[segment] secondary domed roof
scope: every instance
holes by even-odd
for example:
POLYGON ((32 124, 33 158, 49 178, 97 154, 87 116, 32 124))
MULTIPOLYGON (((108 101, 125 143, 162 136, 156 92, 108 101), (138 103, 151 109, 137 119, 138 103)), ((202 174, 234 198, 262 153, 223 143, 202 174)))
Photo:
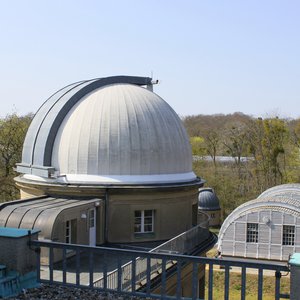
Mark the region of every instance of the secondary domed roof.
POLYGON ((266 190, 257 197, 259 198, 263 198, 270 197, 268 198, 275 197, 286 196, 290 196, 292 197, 300 200, 300 184, 298 183, 290 183, 288 184, 284 184, 275 186, 270 188, 266 190))
POLYGON ((198 204, 198 208, 201 210, 207 210, 205 211, 212 210, 220 210, 220 205, 219 200, 217 196, 212 188, 201 188, 200 190, 199 188, 198 204))
POLYGON ((151 78, 120 76, 116 76, 73 84, 59 91, 47 100, 37 113, 33 120, 26 137, 23 150, 22 163, 18 165, 18 172, 43 177, 55 177, 59 181, 74 183, 150 183, 187 182, 196 180, 196 176, 192 171, 192 156, 188 137, 180 119, 171 107, 159 96, 142 86, 151 84, 151 78))

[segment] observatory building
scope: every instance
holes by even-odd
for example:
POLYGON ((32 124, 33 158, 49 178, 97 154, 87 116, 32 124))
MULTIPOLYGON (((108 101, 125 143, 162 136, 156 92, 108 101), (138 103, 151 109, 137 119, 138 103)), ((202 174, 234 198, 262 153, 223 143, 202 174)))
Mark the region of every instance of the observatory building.
POLYGON ((204 187, 206 188, 200 188, 199 190, 198 203, 198 207, 199 211, 206 213, 210 218, 209 221, 209 226, 213 227, 220 226, 221 211, 219 199, 213 189, 208 187, 204 187))
POLYGON ((152 91, 152 79, 145 77, 116 76, 78 82, 67 86, 56 92, 40 107, 33 119, 25 139, 22 156, 22 162, 17 165, 17 170, 21 175, 15 179, 23 200, 13 201, 2 206, 0 212, 0 226, 20 228, 37 228, 41 230, 40 238, 54 241, 92 245, 151 242, 167 240, 197 225, 198 211, 198 190, 204 182, 192 172, 192 155, 188 137, 180 119, 171 107, 160 97, 152 91))
MULTIPOLYGON (((7 227, 40 230, 39 240, 95 246, 120 247, 137 247, 148 251, 172 241, 177 245, 176 252, 192 255, 204 254, 216 243, 216 237, 208 231, 208 218, 205 214, 198 212, 198 190, 205 183, 192 172, 192 155, 188 137, 180 119, 171 107, 160 97, 152 91, 152 79, 145 77, 115 76, 78 82, 67 86, 53 94, 39 109, 33 119, 26 136, 23 147, 22 160, 17 166, 17 171, 21 174, 14 180, 21 193, 21 199, 0 205, 0 227, 7 227)), ((187 264, 182 274, 182 295, 191 295, 192 285, 192 273, 187 264)), ((64 259, 63 253, 55 251, 49 259, 49 252, 46 248, 41 251, 41 263, 46 264, 64 259)), ((198 272, 198 289, 200 297, 204 292, 204 266, 198 272)), ((168 295, 176 292, 176 280, 170 279, 167 290, 168 295)))
POLYGON ((219 237, 218 248, 222 256, 230 256, 288 261, 290 255, 300 251, 300 184, 285 184, 270 188, 264 192, 255 200, 249 201, 236 208, 225 220, 220 230, 219 237))

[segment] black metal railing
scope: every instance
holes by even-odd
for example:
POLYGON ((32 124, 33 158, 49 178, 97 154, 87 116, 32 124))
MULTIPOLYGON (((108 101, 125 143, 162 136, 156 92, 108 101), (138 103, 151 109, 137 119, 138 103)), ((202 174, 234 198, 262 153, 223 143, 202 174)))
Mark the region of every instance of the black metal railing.
POLYGON ((31 246, 48 251, 49 255, 48 263, 45 267, 41 265, 40 251, 37 250, 38 280, 43 283, 67 285, 85 288, 95 288, 107 292, 115 292, 143 298, 147 297, 163 299, 187 299, 182 297, 182 276, 184 268, 189 267, 192 276, 191 284, 190 299, 199 299, 199 292, 198 277, 200 268, 203 272, 206 266, 208 274, 206 299, 214 300, 214 274, 217 268, 221 267, 225 277, 224 286, 224 299, 228 300, 230 296, 230 278, 232 269, 240 268, 241 300, 246 299, 247 275, 249 270, 256 270, 258 279, 257 290, 257 300, 263 300, 263 283, 266 272, 273 272, 275 291, 275 300, 283 299, 289 299, 289 294, 281 294, 281 275, 290 271, 286 265, 264 262, 259 262, 200 257, 170 253, 150 252, 99 247, 95 247, 40 241, 31 241, 31 246), (176 290, 172 296, 167 294, 168 290, 167 282, 170 277, 176 280, 176 290), (60 253, 62 260, 55 263, 54 254, 60 253), (95 284, 98 278, 103 278, 100 285, 95 284), (68 257, 70 253, 74 253, 73 257, 68 257), (112 271, 115 275, 109 279, 112 271), (141 269, 140 260, 144 261, 141 269), (114 283, 108 282, 113 279, 114 283))
MULTIPOLYGON (((190 254, 194 252, 199 246, 203 244, 208 245, 209 238, 212 237, 210 241, 211 246, 215 245, 216 240, 212 236, 208 229, 205 228, 207 222, 206 221, 202 223, 175 237, 162 244, 148 252, 153 253, 180 254, 190 254)), ((147 259, 142 257, 138 257, 135 262, 136 274, 136 281, 141 282, 146 279, 148 266, 147 263, 147 259)), ((130 261, 122 266, 122 272, 123 276, 122 283, 122 288, 125 290, 130 288, 131 275, 132 266, 132 262, 130 261)), ((108 274, 106 279, 108 283, 108 287, 115 290, 117 283, 117 279, 119 272, 117 268, 108 274)), ((161 270, 163 261, 160 259, 152 259, 150 263, 150 273, 151 277, 161 270)), ((94 282, 95 287, 103 287, 104 276, 94 282)), ((169 268, 175 264, 171 261, 166 261, 166 267, 169 268)))

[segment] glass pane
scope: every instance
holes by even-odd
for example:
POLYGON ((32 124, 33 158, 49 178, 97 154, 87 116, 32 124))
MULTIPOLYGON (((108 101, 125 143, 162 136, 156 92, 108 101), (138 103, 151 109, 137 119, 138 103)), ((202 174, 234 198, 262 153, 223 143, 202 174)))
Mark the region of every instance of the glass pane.
POLYGON ((135 217, 141 217, 141 211, 135 211, 135 217))
POLYGON ((152 212, 154 211, 150 210, 145 210, 144 213, 145 217, 147 217, 151 216, 152 218, 152 212))
POLYGON ((141 223, 142 225, 142 212, 140 211, 135 211, 134 229, 134 232, 142 232, 141 223))
POLYGON ((95 213, 93 209, 89 211, 89 227, 91 228, 95 227, 95 213))
POLYGON ((141 232, 142 230, 141 226, 142 222, 141 215, 141 211, 135 211, 134 232, 141 232))
POLYGON ((258 224, 256 223, 247 223, 247 242, 253 243, 257 243, 258 241, 258 224))
POLYGON ((283 230, 282 235, 283 233, 282 240, 282 244, 285 245, 294 245, 295 231, 295 226, 289 225, 283 225, 283 230))
POLYGON ((94 209, 93 209, 89 211, 89 216, 90 218, 94 218, 94 209))
POLYGON ((135 225, 141 225, 141 219, 140 218, 136 218, 135 221, 135 225))
POLYGON ((149 224, 144 226, 144 231, 147 232, 152 232, 152 224, 149 224))
POLYGON ((144 223, 147 224, 152 223, 152 217, 147 217, 144 219, 144 223))
POLYGON ((141 232, 141 225, 139 224, 135 224, 134 228, 134 232, 141 232))

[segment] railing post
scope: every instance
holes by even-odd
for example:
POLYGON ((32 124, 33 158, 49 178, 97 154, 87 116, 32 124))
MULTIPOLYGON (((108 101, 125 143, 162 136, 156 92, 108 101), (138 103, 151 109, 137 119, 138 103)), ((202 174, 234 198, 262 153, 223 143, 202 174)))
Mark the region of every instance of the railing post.
POLYGON ((290 267, 290 299, 293 300, 300 300, 300 284, 299 286, 300 278, 300 253, 294 253, 291 257, 289 261, 290 267))
POLYGON ((37 282, 40 282, 41 276, 41 248, 39 247, 38 246, 35 250, 35 251, 37 255, 36 258, 37 256, 37 282))

